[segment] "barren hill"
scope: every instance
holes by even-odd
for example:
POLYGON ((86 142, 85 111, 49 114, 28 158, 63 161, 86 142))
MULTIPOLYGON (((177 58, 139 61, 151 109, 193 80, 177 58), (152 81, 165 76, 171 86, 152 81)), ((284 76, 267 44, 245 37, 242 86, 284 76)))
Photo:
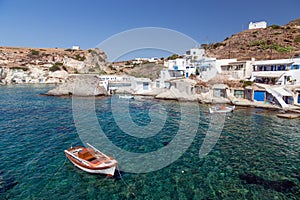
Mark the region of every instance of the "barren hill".
POLYGON ((272 25, 266 28, 262 29, 256 29, 246 30, 227 38, 222 42, 207 45, 205 44, 201 45, 206 49, 207 56, 214 57, 221 59, 230 58, 236 58, 242 60, 254 58, 258 60, 269 59, 278 59, 285 58, 298 57, 300 53, 300 19, 296 19, 283 26, 276 25, 272 25))
POLYGON ((29 70, 33 68, 39 68, 43 70, 48 70, 53 71, 60 70, 64 70, 70 73, 91 73, 93 72, 98 73, 101 71, 106 70, 107 65, 106 56, 104 52, 98 49, 81 50, 77 50, 57 48, 35 48, 13 47, 0 47, 0 67, 4 68, 2 67, 13 69, 23 69, 24 71, 29 70))

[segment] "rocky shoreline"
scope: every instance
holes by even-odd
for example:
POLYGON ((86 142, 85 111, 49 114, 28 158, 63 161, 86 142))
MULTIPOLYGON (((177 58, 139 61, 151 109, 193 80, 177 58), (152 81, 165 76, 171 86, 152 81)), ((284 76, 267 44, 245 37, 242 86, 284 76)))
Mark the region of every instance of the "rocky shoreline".
MULTIPOLYGON (((285 113, 295 113, 299 115, 300 111, 297 107, 292 109, 284 109, 276 105, 269 104, 265 102, 256 102, 245 99, 240 99, 234 98, 230 99, 221 97, 215 97, 211 98, 204 94, 187 94, 172 86, 173 87, 167 88, 154 88, 153 90, 145 92, 136 92, 130 88, 122 88, 114 91, 114 95, 132 95, 135 99, 142 98, 151 98, 161 100, 171 100, 189 102, 197 102, 201 104, 211 105, 214 104, 227 104, 234 105, 241 108, 246 107, 260 108, 285 113)), ((55 88, 49 91, 45 95, 51 96, 66 97, 74 96, 81 97, 87 97, 110 96, 112 95, 107 89, 104 84, 97 75, 73 75, 75 76, 70 76, 66 82, 59 85, 55 88)))

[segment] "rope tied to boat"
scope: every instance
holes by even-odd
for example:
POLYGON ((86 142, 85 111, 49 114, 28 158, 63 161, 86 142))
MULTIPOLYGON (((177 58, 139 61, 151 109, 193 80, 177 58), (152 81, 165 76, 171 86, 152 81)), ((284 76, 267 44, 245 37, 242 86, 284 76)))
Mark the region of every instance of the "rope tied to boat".
POLYGON ((132 191, 130 185, 127 183, 126 182, 123 178, 121 174, 118 166, 116 166, 116 168, 119 174, 120 179, 121 179, 124 184, 128 189, 130 193, 134 196, 134 199, 136 197, 135 193, 132 191))

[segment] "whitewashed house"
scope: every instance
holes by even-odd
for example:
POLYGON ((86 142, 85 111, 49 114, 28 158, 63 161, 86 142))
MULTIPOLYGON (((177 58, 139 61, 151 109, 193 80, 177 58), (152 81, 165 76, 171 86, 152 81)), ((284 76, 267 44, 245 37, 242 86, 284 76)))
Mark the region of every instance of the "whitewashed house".
POLYGON ((267 26, 267 22, 265 21, 261 21, 259 22, 250 22, 249 25, 249 29, 253 29, 266 28, 267 26))
POLYGON ((132 81, 131 86, 132 90, 136 93, 141 93, 149 91, 153 90, 152 89, 152 81, 148 78, 134 78, 132 81))
POLYGON ((300 84, 300 58, 296 58, 294 59, 283 59, 271 60, 255 61, 253 64, 253 71, 251 76, 251 80, 256 82, 258 83, 282 85, 300 84))
POLYGON ((72 50, 80 50, 80 46, 76 45, 74 45, 73 47, 72 45, 72 50))
POLYGON ((206 50, 197 48, 193 48, 187 51, 186 52, 185 57, 191 60, 192 61, 196 60, 200 60, 203 59, 205 52, 205 51, 206 50))
POLYGON ((220 67, 221 69, 221 74, 225 76, 229 79, 234 79, 238 80, 250 78, 252 73, 253 68, 252 66, 255 61, 254 60, 248 61, 238 61, 228 62, 228 60, 225 61, 227 62, 223 62, 220 67))

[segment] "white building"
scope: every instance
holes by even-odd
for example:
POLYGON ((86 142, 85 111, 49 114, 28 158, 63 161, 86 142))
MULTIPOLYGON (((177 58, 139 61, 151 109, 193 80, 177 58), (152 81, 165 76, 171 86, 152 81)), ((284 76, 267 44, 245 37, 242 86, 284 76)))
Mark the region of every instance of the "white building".
POLYGON ((156 57, 151 57, 153 58, 136 58, 132 60, 132 63, 135 64, 141 64, 146 62, 155 63, 156 63, 160 60, 156 57))
POLYGON ((259 22, 250 22, 249 25, 249 29, 253 29, 266 28, 267 26, 267 22, 265 21, 261 21, 259 22))
POLYGON ((80 46, 74 45, 73 47, 72 45, 72 50, 80 50, 80 46))
POLYGON ((186 50, 186 54, 185 57, 193 61, 194 60, 198 60, 203 59, 205 52, 205 51, 206 50, 197 48, 193 48, 191 49, 187 51, 186 50))
POLYGON ((132 80, 131 87, 135 92, 136 93, 142 93, 146 91, 151 91, 152 89, 152 84, 151 86, 152 81, 148 78, 135 78, 132 80))
POLYGON ((253 70, 251 80, 252 80, 258 83, 270 84, 283 85, 296 84, 300 84, 300 58, 297 58, 293 59, 283 59, 271 60, 255 61, 253 64, 253 70))
POLYGON ((244 79, 249 79, 251 76, 253 68, 254 59, 250 61, 251 60, 245 61, 236 61, 236 59, 227 59, 227 62, 220 65, 221 69, 221 74, 225 76, 229 79, 235 79, 239 80, 244 79), (234 60, 235 61, 230 61, 230 60, 234 60))
MULTIPOLYGON (((191 61, 185 58, 178 58, 174 60, 169 60, 164 62, 164 66, 168 68, 170 70, 176 71, 180 73, 182 75, 179 77, 183 77, 183 76, 187 78, 192 74, 195 74, 196 70, 195 66, 192 63, 191 65, 191 61)), ((174 73, 176 74, 176 77, 178 77, 178 73, 174 73)))

